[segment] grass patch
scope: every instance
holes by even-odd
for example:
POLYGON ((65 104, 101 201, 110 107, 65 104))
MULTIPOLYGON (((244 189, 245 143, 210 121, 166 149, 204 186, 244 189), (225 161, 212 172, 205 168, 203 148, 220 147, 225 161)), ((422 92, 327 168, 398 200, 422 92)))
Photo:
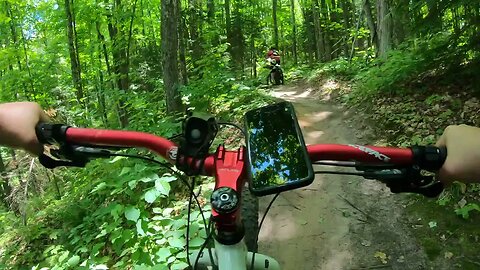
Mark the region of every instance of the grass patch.
POLYGON ((480 235, 478 234, 480 221, 480 213, 473 213, 467 220, 454 213, 455 205, 439 205, 435 200, 426 200, 423 198, 417 198, 406 209, 407 214, 410 218, 409 223, 415 236, 423 247, 428 257, 434 265, 439 267, 443 265, 446 260, 451 260, 453 265, 457 266, 461 269, 479 269, 477 262, 480 262, 479 248, 480 246, 480 235))

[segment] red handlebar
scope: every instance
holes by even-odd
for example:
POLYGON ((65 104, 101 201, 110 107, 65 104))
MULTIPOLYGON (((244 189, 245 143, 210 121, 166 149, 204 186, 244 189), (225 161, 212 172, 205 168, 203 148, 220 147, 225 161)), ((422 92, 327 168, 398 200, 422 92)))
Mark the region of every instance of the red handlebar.
MULTIPOLYGON (((222 188, 229 188, 241 194, 246 176, 243 146, 234 151, 228 151, 223 146, 219 146, 215 154, 211 154, 204 160, 196 160, 190 157, 181 156, 177 157, 178 147, 175 143, 167 139, 143 132, 78 128, 74 128, 62 125, 39 125, 36 129, 39 140, 43 143, 61 142, 73 145, 83 145, 129 147, 142 147, 152 150, 172 163, 187 164, 196 168, 199 174, 215 177, 215 190, 222 188)), ((423 169, 438 170, 442 165, 446 157, 446 152, 436 148, 414 147, 407 149, 373 146, 329 144, 308 145, 307 148, 312 163, 322 160, 339 161, 355 161, 367 165, 377 165, 381 163, 386 163, 401 167, 407 167, 414 164, 423 169)), ((419 173, 417 177, 412 177, 412 174, 405 174, 405 181, 396 181, 386 182, 392 192, 414 192, 430 197, 435 197, 443 190, 443 186, 440 182, 430 185, 431 181, 425 181, 419 173)), ((218 231, 230 232, 235 230, 239 222, 238 211, 221 213, 212 208, 212 214, 215 219, 218 231)), ((52 164, 46 161, 42 164, 51 168, 58 166, 85 165, 85 161, 69 163, 61 162, 52 164)), ((375 172, 366 173, 364 177, 372 179, 388 179, 380 174, 376 175, 375 172)), ((398 175, 390 175, 390 177, 398 177, 398 175)))
MULTIPOLYGON (((155 152, 171 162, 175 162, 177 148, 176 144, 164 138, 150 134, 141 132, 112 130, 107 130, 83 128, 71 128, 66 129, 66 141, 72 143, 114 146, 141 147, 149 149, 155 152)), ((408 165, 413 163, 413 153, 411 149, 407 149, 371 146, 330 144, 307 145, 308 152, 312 162, 323 160, 348 161, 353 160, 366 163, 379 163, 384 162, 399 165, 408 165)), ((209 176, 214 176, 214 160, 213 155, 207 158, 204 165, 205 173, 209 176)))
POLYGON ((109 130, 82 128, 75 128, 69 127, 66 132, 66 142, 89 144, 115 146, 142 147, 154 151, 165 158, 169 158, 169 151, 176 146, 176 144, 164 138, 156 136, 151 134, 140 132, 131 131, 109 130))
POLYGON ((375 163, 385 162, 397 165, 407 165, 412 164, 413 158, 413 153, 411 149, 405 148, 380 147, 376 146, 368 146, 349 144, 350 145, 330 144, 319 144, 315 145, 311 145, 307 146, 308 153, 312 162, 323 160, 348 161, 358 161, 366 163, 376 162, 375 163))

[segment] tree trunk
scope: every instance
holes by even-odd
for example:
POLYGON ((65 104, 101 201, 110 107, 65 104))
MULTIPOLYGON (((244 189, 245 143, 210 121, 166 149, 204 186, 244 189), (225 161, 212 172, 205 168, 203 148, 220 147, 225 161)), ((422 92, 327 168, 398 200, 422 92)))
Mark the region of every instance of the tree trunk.
MULTIPOLYGON (((98 44, 96 52, 96 62, 94 58, 91 63, 96 63, 96 67, 98 79, 98 83, 96 85, 96 93, 101 117, 104 128, 109 128, 108 121, 107 108, 104 90, 106 85, 104 75, 104 71, 102 63, 102 54, 101 50, 102 46, 102 39, 99 37, 102 36, 103 37, 99 31, 99 28, 97 28, 97 40, 98 44)), ((98 25, 98 22, 95 23, 98 25)))
MULTIPOLYGON (((326 26, 323 32, 324 52, 325 50, 324 57, 325 61, 330 61, 332 58, 332 48, 330 31, 326 26)), ((327 22, 331 21, 330 16, 329 18, 328 8, 325 0, 321 0, 322 6, 321 4, 321 9, 323 17, 323 22, 327 22)))
POLYGON ((3 203, 7 208, 9 207, 8 200, 9 199, 7 199, 11 192, 11 187, 9 184, 8 179, 4 174, 6 169, 5 167, 1 153, 0 154, 0 183, 1 181, 0 190, 0 198, 3 203))
POLYGON ((273 16, 274 32, 274 45, 276 49, 279 49, 279 40, 278 27, 277 16, 277 12, 278 0, 273 0, 272 7, 273 16))
POLYGON ((207 18, 209 23, 213 22, 215 18, 215 4, 214 0, 208 0, 207 3, 207 18))
POLYGON ((75 25, 73 13, 73 0, 64 0, 65 7, 65 11, 67 20, 66 19, 67 27, 68 45, 70 56, 70 60, 72 77, 74 86, 76 90, 76 96, 79 103, 81 103, 84 96, 81 75, 79 59, 78 55, 78 51, 75 44, 78 44, 77 39, 75 34, 76 30, 74 28, 75 25))
MULTIPOLYGON (((23 49, 24 54, 25 66, 26 69, 28 74, 30 87, 31 91, 31 96, 32 96, 34 101, 35 101, 37 96, 32 74, 31 72, 28 54, 27 51, 27 41, 24 34, 22 30, 19 32, 21 33, 23 49)), ((30 100, 30 99, 27 95, 27 99, 30 100)))
POLYGON ((233 15, 234 20, 232 21, 231 28, 230 51, 234 65, 234 69, 244 72, 245 62, 244 64, 245 46, 245 41, 242 27, 244 23, 243 18, 241 11, 240 2, 235 2, 233 11, 234 17, 233 15))
POLYGON ((377 28, 372 13, 370 0, 364 0, 363 4, 363 8, 370 33, 370 43, 374 45, 377 51, 378 51, 378 41, 377 28))
POLYGON ((179 22, 178 31, 178 45, 179 57, 180 73, 183 85, 187 85, 188 83, 188 77, 186 61, 186 28, 186 24, 185 19, 182 13, 181 2, 181 0, 177 0, 177 9, 179 22))
POLYGON ((321 62, 322 61, 324 61, 325 52, 324 39, 324 33, 323 33, 321 24, 320 19, 320 9, 319 5, 318 0, 314 0, 313 5, 313 19, 314 23, 315 43, 316 52, 317 60, 321 62))
POLYGON ((227 39, 227 43, 228 41, 231 45, 232 36, 231 25, 231 17, 230 4, 230 0, 225 0, 224 4, 225 14, 225 20, 227 39))
POLYGON ((442 30, 442 21, 441 10, 439 6, 439 2, 441 1, 426 1, 427 3, 428 9, 428 13, 424 20, 428 24, 430 29, 433 30, 442 30))
POLYGON ((297 49, 297 29, 296 25, 295 8, 295 0, 290 0, 291 8, 291 13, 292 33, 292 52, 294 59, 294 64, 296 65, 298 64, 297 49))
POLYGON ((386 58, 387 52, 391 49, 392 41, 392 34, 393 30, 392 17, 389 6, 389 0, 377 0, 377 13, 378 31, 377 29, 378 35, 378 39, 379 43, 378 52, 379 57, 386 58))
POLYGON ((408 16, 409 12, 409 2, 400 2, 396 3, 390 7, 392 15, 393 33, 393 37, 395 45, 397 45, 401 43, 405 40, 407 36, 411 35, 407 32, 410 21, 408 16))
POLYGON ((179 75, 177 59, 178 49, 178 38, 177 27, 178 23, 176 1, 178 0, 161 0, 161 31, 162 35, 161 39, 162 49, 163 71, 163 77, 166 96, 167 113, 181 112, 182 110, 181 98, 178 90, 179 82, 179 75))
MULTIPOLYGON (((353 9, 350 0, 341 0, 340 3, 343 12, 342 13, 343 16, 344 30, 346 37, 349 37, 349 33, 352 26, 352 11, 353 9)), ((350 53, 349 40, 349 38, 345 38, 343 44, 344 57, 349 57, 350 53)))
POLYGON ((111 67, 109 59, 109 57, 106 44, 104 35, 101 32, 101 27, 100 23, 96 20, 97 39, 98 38, 102 51, 105 63, 108 76, 108 79, 111 84, 111 88, 115 90, 115 83, 113 79, 111 67))
POLYGON ((134 0, 134 3, 132 9, 132 15, 130 19, 129 30, 127 42, 126 58, 127 64, 126 62, 127 70, 127 76, 129 72, 130 60, 130 50, 132 41, 133 29, 133 25, 135 17, 136 10, 137 4, 137 0, 134 0))
MULTIPOLYGON (((8 1, 5 1, 6 11, 8 17, 10 18, 9 23, 12 38, 14 45, 15 50, 15 54, 19 71, 23 71, 22 62, 21 64, 21 59, 18 53, 19 46, 19 42, 17 34, 16 27, 14 19, 15 19, 12 13, 12 11, 8 1)), ((27 91, 27 87, 24 81, 22 79, 22 88, 24 93, 26 97, 28 96, 27 91)))
MULTIPOLYGON (((189 27, 190 37, 190 48, 192 59, 193 65, 195 66, 197 61, 202 57, 201 42, 199 32, 198 33, 200 21, 199 20, 200 17, 197 10, 201 10, 196 0, 188 0, 189 27)), ((179 15, 181 18, 180 14, 179 15)))
POLYGON ((257 78, 257 66, 256 68, 257 62, 257 56, 255 46, 255 38, 253 34, 251 34, 250 39, 250 44, 251 58, 252 72, 252 76, 255 78, 257 78))
POLYGON ((358 45, 362 43, 358 40, 360 40, 358 37, 359 30, 363 20, 363 7, 361 7, 358 14, 358 18, 356 20, 355 33, 352 41, 351 48, 349 56, 349 63, 352 60, 355 52, 355 47, 361 47, 358 45))
POLYGON ((112 12, 109 16, 108 28, 110 37, 112 41, 112 48, 113 64, 112 68, 116 83, 116 87, 120 92, 120 97, 117 104, 117 108, 119 116, 119 120, 121 127, 126 127, 128 124, 128 115, 126 106, 124 100, 124 94, 129 90, 129 73, 128 48, 128 36, 124 33, 123 29, 125 25, 125 17, 122 11, 123 9, 121 0, 115 0, 112 12))
MULTIPOLYGON (((28 87, 24 86, 24 92, 27 100, 31 100, 31 96, 35 100, 37 96, 32 74, 30 69, 29 58, 27 52, 28 44, 27 46, 27 41, 24 34, 23 29, 20 28, 20 41, 17 38, 17 33, 16 26, 14 20, 16 17, 13 13, 11 6, 6 2, 5 2, 7 14, 10 19, 10 25, 12 36, 15 46, 17 59, 20 71, 22 69, 21 60, 20 62, 21 57, 18 53, 19 47, 19 42, 21 41, 22 45, 24 62, 25 62, 25 68, 28 74, 28 81, 31 93, 27 92, 28 87)), ((15 5, 12 7, 15 9, 15 5)))

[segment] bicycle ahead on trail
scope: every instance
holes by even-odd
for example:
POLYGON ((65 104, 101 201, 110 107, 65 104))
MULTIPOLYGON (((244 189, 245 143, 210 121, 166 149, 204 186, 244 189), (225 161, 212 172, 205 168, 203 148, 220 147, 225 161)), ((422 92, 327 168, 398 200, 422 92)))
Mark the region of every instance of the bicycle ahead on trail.
MULTIPOLYGON (((287 102, 281 102, 247 112, 245 116, 245 130, 233 124, 242 131, 245 137, 246 145, 233 150, 226 149, 224 145, 218 145, 213 153, 208 152, 221 126, 230 124, 218 122, 214 117, 191 114, 184 120, 182 133, 178 144, 167 139, 146 133, 131 131, 76 128, 65 125, 41 123, 37 127, 37 135, 40 141, 46 144, 57 144, 59 149, 50 151, 51 155, 42 154, 39 161, 47 168, 62 166, 84 167, 88 161, 94 158, 105 158, 118 155, 126 155, 113 151, 126 148, 146 148, 161 156, 189 176, 203 175, 215 177, 215 185, 210 201, 212 210, 210 221, 207 225, 207 238, 200 250, 190 252, 188 247, 189 227, 187 227, 187 240, 188 264, 194 269, 246 270, 251 269, 259 270, 263 269, 276 270, 280 269, 280 265, 275 259, 257 252, 258 231, 271 205, 279 193, 308 185, 314 180, 314 174, 338 174, 362 176, 367 179, 374 179, 386 184, 393 193, 407 192, 421 194, 428 197, 437 197, 444 187, 431 176, 423 175, 423 171, 436 171, 441 167, 446 157, 446 149, 429 146, 414 146, 408 149, 357 145, 321 144, 305 146, 304 142, 292 105, 287 102), (258 219, 258 201, 256 196, 261 196, 276 193, 259 224, 258 219), (335 166, 350 167, 352 171, 314 171, 312 164, 335 166)), ((185 181, 191 193, 190 203, 193 197, 198 201, 193 191, 194 186, 185 181)))

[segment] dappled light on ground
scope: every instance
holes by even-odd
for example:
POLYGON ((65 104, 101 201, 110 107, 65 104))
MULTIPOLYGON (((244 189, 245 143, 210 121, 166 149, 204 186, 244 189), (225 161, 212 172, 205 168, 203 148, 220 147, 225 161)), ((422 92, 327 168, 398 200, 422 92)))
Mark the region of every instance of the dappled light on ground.
POLYGON ((339 84, 334 80, 330 79, 326 81, 321 87, 324 91, 331 91, 335 90, 339 88, 339 84))
POLYGON ((303 135, 309 138, 310 139, 317 139, 321 137, 321 136, 325 134, 325 132, 321 131, 310 131, 312 132, 307 132, 303 135))
POLYGON ((318 112, 312 113, 307 115, 309 118, 317 122, 325 120, 331 115, 332 115, 332 112, 330 111, 320 111, 322 112, 318 112))
POLYGON ((281 91, 272 91, 271 95, 277 98, 281 98, 289 101, 294 100, 300 98, 306 98, 313 95, 314 93, 314 88, 310 87, 304 87, 306 88, 301 87, 295 88, 292 89, 296 91, 291 90, 292 88, 288 88, 290 89, 286 91, 282 91, 288 86, 281 86, 283 87, 281 91))
POLYGON ((335 80, 329 79, 327 80, 326 80, 322 86, 320 86, 321 91, 322 95, 322 101, 329 101, 332 99, 332 95, 334 92, 334 91, 338 90, 340 86, 339 85, 335 80))

